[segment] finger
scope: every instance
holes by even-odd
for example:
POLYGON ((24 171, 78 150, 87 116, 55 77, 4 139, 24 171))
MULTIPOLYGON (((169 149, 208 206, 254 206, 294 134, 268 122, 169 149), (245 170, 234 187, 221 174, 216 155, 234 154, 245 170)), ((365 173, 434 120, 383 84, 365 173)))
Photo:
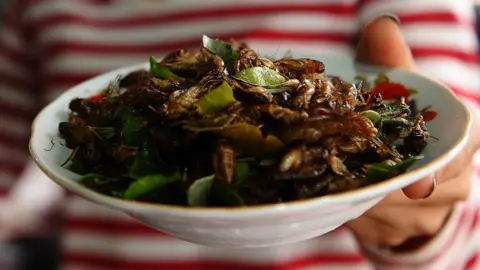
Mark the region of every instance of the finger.
POLYGON ((383 16, 374 20, 365 26, 361 32, 359 42, 357 49, 357 59, 360 61, 379 65, 409 69, 414 69, 415 66, 413 58, 410 50, 404 39, 399 26, 399 20, 389 16, 383 16))
MULTIPOLYGON (((468 162, 464 168, 460 172, 460 173, 452 177, 443 169, 436 173, 436 184, 433 180, 433 174, 417 182, 410 185, 403 189, 404 194, 409 198, 414 199, 426 199, 425 202, 429 204, 449 202, 453 203, 464 200, 468 197, 472 180, 475 173, 475 167, 472 162, 468 162)), ((457 170, 457 168, 450 168, 451 169, 457 170)), ((449 167, 445 168, 449 169, 449 167)))
POLYGON ((446 181, 442 180, 442 175, 438 175, 437 187, 429 198, 421 201, 421 203, 426 205, 431 204, 429 205, 447 203, 453 204, 457 202, 466 200, 470 194, 471 186, 474 176, 474 172, 475 170, 473 165, 472 165, 465 168, 461 174, 454 178, 446 181))
POLYGON ((411 199, 424 199, 430 197, 434 191, 436 187, 436 178, 434 174, 432 174, 402 189, 405 195, 406 196, 411 199))
POLYGON ((393 207, 380 207, 376 206, 358 218, 350 221, 346 225, 356 236, 360 240, 366 242, 386 245, 391 246, 396 246, 401 244, 407 239, 424 235, 436 235, 442 227, 452 208, 452 205, 440 205, 429 207, 415 207, 398 205, 393 207))
POLYGON ((449 181, 457 178, 461 175, 463 175, 467 172, 467 168, 473 169, 475 162, 475 153, 476 149, 474 144, 473 136, 479 136, 472 132, 466 146, 459 155, 445 167, 441 171, 438 175, 441 175, 440 182, 449 181))
POLYGON ((379 223, 377 219, 365 215, 350 221, 346 223, 346 227, 350 229, 354 234, 357 239, 362 243, 367 244, 377 244, 391 246, 396 246, 402 244, 407 238, 408 233, 404 230, 400 230, 384 223, 379 223))
MULTIPOLYGON (((441 181, 441 176, 438 177, 437 185, 430 197, 422 200, 410 200, 406 199, 405 193, 400 191, 393 192, 382 200, 381 204, 385 206, 394 206, 399 204, 423 206, 442 205, 451 205, 461 201, 465 201, 468 197, 470 193, 475 170, 473 164, 472 166, 465 168, 463 173, 456 178, 445 181, 441 181)), ((420 189, 417 183, 413 185, 406 188, 405 189, 410 198, 418 198, 422 196, 418 194, 420 189)), ((429 180, 427 179, 422 179, 421 181, 429 180)))

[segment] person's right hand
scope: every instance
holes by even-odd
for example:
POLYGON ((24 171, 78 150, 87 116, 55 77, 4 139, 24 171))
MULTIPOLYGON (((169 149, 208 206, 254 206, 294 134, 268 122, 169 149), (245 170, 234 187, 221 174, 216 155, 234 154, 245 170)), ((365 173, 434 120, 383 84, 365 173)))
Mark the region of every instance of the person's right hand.
MULTIPOLYGON (((473 122, 468 142, 463 150, 455 159, 432 175, 422 179, 401 190, 391 193, 379 203, 358 218, 347 223, 347 227, 352 230, 357 238, 364 244, 384 245, 404 249, 413 249, 420 246, 433 237, 442 229, 456 203, 466 200, 469 194, 471 182, 475 172, 475 167, 473 161, 474 154, 480 149, 480 135, 474 131, 480 129, 480 119, 478 115, 472 117, 473 122)), ((364 62, 416 71, 416 66, 408 46, 404 40, 397 22, 390 18, 381 17, 375 20, 364 29, 358 49, 358 59, 364 62)))
POLYGON ((19 203, 9 198, 0 200, 0 242, 9 241, 13 239, 36 235, 40 235, 46 233, 48 229, 47 218, 41 212, 35 211, 30 207, 19 203))
POLYGON ((63 204, 61 202, 65 194, 62 188, 51 180, 32 162, 30 162, 21 176, 11 190, 8 196, 0 200, 0 241, 7 241, 11 239, 29 236, 44 234, 48 232, 51 228, 54 214, 58 213, 63 204))

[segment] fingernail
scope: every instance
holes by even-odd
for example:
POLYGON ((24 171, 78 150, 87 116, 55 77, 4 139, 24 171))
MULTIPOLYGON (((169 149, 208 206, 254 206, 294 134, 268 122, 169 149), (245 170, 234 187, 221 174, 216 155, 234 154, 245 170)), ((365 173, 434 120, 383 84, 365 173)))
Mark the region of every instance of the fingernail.
POLYGON ((434 192, 436 188, 437 182, 437 177, 435 173, 433 175, 433 180, 432 187, 430 191, 423 199, 426 199, 430 197, 434 192))
POLYGON ((374 18, 365 24, 365 27, 367 27, 374 22, 379 19, 383 18, 387 18, 392 20, 399 25, 401 24, 401 22, 398 16, 392 13, 385 13, 381 15, 374 18))

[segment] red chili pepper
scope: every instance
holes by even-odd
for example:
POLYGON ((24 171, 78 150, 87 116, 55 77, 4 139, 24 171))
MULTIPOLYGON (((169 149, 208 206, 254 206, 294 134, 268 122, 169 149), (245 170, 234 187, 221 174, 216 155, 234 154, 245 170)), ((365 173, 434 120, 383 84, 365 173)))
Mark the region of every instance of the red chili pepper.
POLYGON ((382 83, 377 85, 372 91, 374 93, 380 93, 385 100, 392 100, 397 98, 398 97, 404 97, 407 103, 408 103, 408 98, 410 94, 407 88, 401 84, 392 82, 385 82, 387 83, 382 83))
POLYGON ((103 95, 101 94, 97 94, 92 96, 91 95, 90 100, 97 103, 101 103, 103 99, 103 95))
POLYGON ((430 121, 436 118, 436 117, 438 113, 434 111, 426 111, 422 113, 423 119, 425 121, 430 121))

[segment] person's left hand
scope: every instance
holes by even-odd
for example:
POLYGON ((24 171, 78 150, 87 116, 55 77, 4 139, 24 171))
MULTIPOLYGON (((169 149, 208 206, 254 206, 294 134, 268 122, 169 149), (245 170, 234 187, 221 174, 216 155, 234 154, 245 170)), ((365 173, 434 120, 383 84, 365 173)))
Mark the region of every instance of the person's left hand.
MULTIPOLYGON (((425 240, 435 235, 440 231, 448 217, 455 203, 467 199, 472 178, 474 174, 473 156, 480 146, 480 136, 471 132, 469 140, 466 147, 456 159, 440 170, 435 173, 436 181, 433 174, 399 191, 392 193, 374 207, 358 218, 347 223, 346 226, 351 229, 360 242, 395 247, 401 246, 411 248, 423 244, 425 240)), ((363 62, 412 70, 416 69, 409 47, 404 40, 397 21, 389 17, 383 17, 375 20, 363 29, 357 51, 357 59, 363 62)), ((471 130, 480 130, 480 125, 478 117, 473 119, 474 123, 471 130)))

